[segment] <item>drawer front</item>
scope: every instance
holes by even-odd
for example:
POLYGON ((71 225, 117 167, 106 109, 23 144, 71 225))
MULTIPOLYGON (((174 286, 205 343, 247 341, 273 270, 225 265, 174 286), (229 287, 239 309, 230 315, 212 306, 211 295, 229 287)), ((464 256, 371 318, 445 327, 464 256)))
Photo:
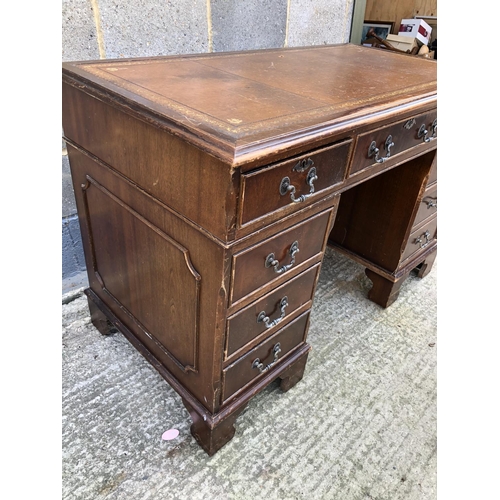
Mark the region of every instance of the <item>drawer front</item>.
POLYGON ((406 260, 425 248, 435 240, 437 236, 437 217, 434 217, 432 220, 418 229, 411 233, 405 250, 402 257, 402 261, 406 260))
POLYGON ((340 183, 345 179, 350 149, 353 140, 348 140, 329 147, 265 168, 246 174, 242 175, 242 203, 240 219, 240 227, 254 220, 276 211, 294 206, 301 208, 312 201, 318 200, 327 189, 340 183))
POLYGON ((407 150, 423 143, 433 141, 437 136, 437 110, 416 116, 376 130, 370 131, 359 136, 353 158, 352 166, 350 172, 351 176, 362 170, 378 163, 382 163, 407 150))
POLYGON ((296 347, 304 342, 307 334, 307 330, 310 312, 308 311, 280 330, 279 330, 271 337, 257 346, 225 369, 223 371, 223 384, 222 396, 223 402, 227 400, 239 391, 283 362, 286 362, 286 355, 296 347))
POLYGON ((249 344, 255 343, 265 338, 284 326, 297 315, 297 310, 306 304, 310 307, 314 292, 314 287, 321 264, 319 264, 300 274, 253 303, 239 311, 227 320, 225 358, 229 358, 249 344))
POLYGON ((431 187, 426 190, 422 199, 414 222, 414 226, 420 224, 421 222, 435 214, 437 211, 437 184, 435 184, 431 187))
POLYGON ((232 268, 233 274, 231 300, 232 304, 260 287, 273 283, 285 275, 295 276, 297 267, 312 257, 320 255, 323 249, 327 231, 332 215, 332 210, 328 210, 306 220, 233 256, 233 264, 232 268))

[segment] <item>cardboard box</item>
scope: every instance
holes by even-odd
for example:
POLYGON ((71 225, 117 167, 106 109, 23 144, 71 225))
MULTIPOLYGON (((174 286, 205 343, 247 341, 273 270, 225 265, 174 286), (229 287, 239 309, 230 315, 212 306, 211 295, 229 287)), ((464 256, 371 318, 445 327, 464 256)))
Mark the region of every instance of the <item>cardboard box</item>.
POLYGON ((413 48, 418 46, 417 39, 414 37, 402 36, 390 34, 386 37, 386 41, 390 43, 394 48, 405 51, 411 51, 413 48))
POLYGON ((400 36, 414 37, 421 43, 427 45, 429 41, 432 29, 424 20, 420 19, 402 19, 398 34, 400 36))

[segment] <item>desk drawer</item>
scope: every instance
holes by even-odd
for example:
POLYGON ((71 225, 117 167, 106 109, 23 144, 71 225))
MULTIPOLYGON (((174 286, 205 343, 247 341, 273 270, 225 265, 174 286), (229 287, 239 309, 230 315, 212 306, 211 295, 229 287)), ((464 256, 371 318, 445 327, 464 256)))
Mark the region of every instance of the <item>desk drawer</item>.
POLYGON ((262 340, 284 326, 299 313, 299 309, 312 301, 316 279, 321 265, 317 264, 274 290, 270 293, 234 314, 227 321, 226 338, 225 359, 229 358, 242 348, 262 340))
POLYGON ((406 248, 402 256, 401 261, 404 261, 411 257, 421 250, 425 248, 430 244, 431 244, 436 237, 437 233, 437 217, 434 218, 419 228, 412 232, 408 240, 406 248))
POLYGON ((259 288, 265 285, 271 285, 283 276, 287 275, 291 277, 301 271, 300 265, 316 256, 320 258, 325 242, 327 228, 329 227, 332 215, 331 209, 314 216, 247 249, 233 256, 232 273, 233 271, 231 302, 235 302, 259 288))
POLYGON ((240 226, 278 210, 295 206, 300 209, 311 201, 317 201, 325 190, 342 182, 346 176, 349 154, 352 140, 348 140, 280 163, 270 167, 260 169, 242 176, 242 204, 240 218, 240 226))
POLYGON ((434 215, 437 211, 437 184, 435 184, 431 187, 426 190, 422 199, 413 225, 416 226, 426 219, 434 215))
POLYGON ((307 311, 292 322, 278 331, 268 339, 260 344, 223 370, 222 391, 222 398, 224 402, 232 396, 258 378, 271 370, 276 366, 286 361, 286 355, 296 347, 303 343, 306 336, 310 311, 307 311), (260 370, 257 365, 261 363, 260 370))
POLYGON ((423 143, 433 141, 437 136, 437 110, 419 115, 412 118, 401 121, 391 125, 364 133, 359 136, 354 155, 350 175, 352 175, 368 167, 391 159, 398 154, 423 143), (378 148, 378 155, 375 148, 378 148))

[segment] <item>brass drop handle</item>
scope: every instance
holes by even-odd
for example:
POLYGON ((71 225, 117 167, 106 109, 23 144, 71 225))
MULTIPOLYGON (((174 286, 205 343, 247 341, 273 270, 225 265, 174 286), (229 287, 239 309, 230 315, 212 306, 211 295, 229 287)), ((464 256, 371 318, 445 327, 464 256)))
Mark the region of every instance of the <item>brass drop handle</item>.
POLYGON ((318 178, 316 168, 312 167, 309 171, 306 179, 306 183, 310 189, 308 194, 302 195, 297 198, 295 196, 296 188, 291 182, 289 177, 284 177, 281 181, 279 190, 282 197, 288 193, 290 193, 291 202, 298 203, 303 202, 313 194, 315 190, 314 183, 318 178))
POLYGON ((281 347, 279 342, 277 343, 276 343, 273 349, 273 361, 267 365, 266 366, 261 362, 259 358, 257 358, 253 361, 252 365, 252 369, 258 369, 260 373, 262 373, 266 372, 271 369, 274 364, 278 361, 278 357, 281 351, 281 347))
POLYGON ((422 124, 419 129, 417 135, 418 138, 422 138, 423 142, 426 143, 431 141, 431 138, 428 137, 428 131, 426 128, 425 124, 422 124))
POLYGON ((427 229, 422 235, 415 239, 414 243, 416 244, 420 244, 421 249, 422 248, 425 248, 430 242, 430 233, 427 229), (425 238, 425 242, 424 242, 422 238, 425 238))
POLYGON ((395 145, 393 141, 392 135, 389 135, 386 140, 384 144, 385 149, 387 153, 382 157, 379 156, 380 152, 379 148, 377 148, 376 141, 372 141, 368 149, 368 158, 374 156, 374 160, 378 163, 382 163, 388 160, 391 154, 391 148, 395 145))
POLYGON ((437 208, 437 197, 432 197, 428 196, 428 197, 423 198, 422 202, 426 204, 428 209, 435 207, 437 208))
POLYGON ((265 311, 261 311, 257 318, 257 323, 264 323, 267 329, 271 328, 275 326, 283 320, 286 314, 285 310, 288 305, 288 297, 284 296, 279 302, 279 306, 281 314, 279 317, 272 321, 270 319, 267 315, 265 311))
POLYGON ((437 118, 436 118, 431 125, 432 134, 429 138, 429 132, 426 128, 425 124, 422 124, 419 129, 417 135, 417 137, 422 139, 424 143, 427 143, 437 138, 437 118))
POLYGON ((299 251, 298 241, 294 241, 290 247, 289 252, 291 259, 289 264, 280 266, 279 260, 276 260, 274 253, 270 253, 266 258, 265 263, 265 268, 273 267, 275 272, 278 274, 285 272, 293 266, 295 262, 295 256, 299 251))
POLYGON ((431 139, 433 139, 437 137, 437 117, 433 122, 431 126, 432 132, 431 139))

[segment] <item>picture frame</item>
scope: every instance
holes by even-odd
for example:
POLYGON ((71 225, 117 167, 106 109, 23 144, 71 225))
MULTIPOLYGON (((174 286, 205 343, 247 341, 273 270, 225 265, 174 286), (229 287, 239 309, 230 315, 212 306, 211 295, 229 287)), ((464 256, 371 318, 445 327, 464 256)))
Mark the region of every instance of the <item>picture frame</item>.
POLYGON ((376 35, 381 38, 385 40, 388 34, 392 33, 393 28, 394 26, 394 22, 384 21, 373 21, 365 20, 363 24, 362 30, 361 43, 366 40, 368 31, 372 28, 374 29, 376 35))

